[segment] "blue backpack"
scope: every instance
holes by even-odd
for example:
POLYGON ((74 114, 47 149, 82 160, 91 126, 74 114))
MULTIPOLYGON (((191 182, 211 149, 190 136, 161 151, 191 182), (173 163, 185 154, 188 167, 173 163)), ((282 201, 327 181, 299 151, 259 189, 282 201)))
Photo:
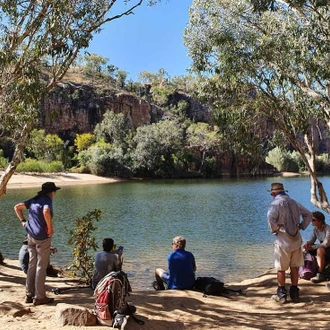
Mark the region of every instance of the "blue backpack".
POLYGON ((300 266, 298 270, 299 278, 302 279, 309 280, 316 275, 317 269, 317 261, 315 256, 307 252, 304 252, 304 266, 300 266))

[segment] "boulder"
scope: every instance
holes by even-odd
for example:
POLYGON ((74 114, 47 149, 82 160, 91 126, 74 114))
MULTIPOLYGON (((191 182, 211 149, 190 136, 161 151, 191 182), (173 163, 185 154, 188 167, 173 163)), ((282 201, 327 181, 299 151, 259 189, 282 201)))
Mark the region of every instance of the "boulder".
POLYGON ((97 324, 97 320, 95 315, 89 309, 79 306, 62 303, 58 303, 56 306, 56 311, 55 316, 57 321, 59 325, 63 326, 67 325, 82 326, 92 326, 97 324))

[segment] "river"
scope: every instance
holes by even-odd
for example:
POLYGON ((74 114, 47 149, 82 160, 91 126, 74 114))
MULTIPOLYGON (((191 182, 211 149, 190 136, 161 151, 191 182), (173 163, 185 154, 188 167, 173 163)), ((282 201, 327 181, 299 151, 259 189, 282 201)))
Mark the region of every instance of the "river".
MULTIPOLYGON (((152 290, 151 284, 154 279, 154 269, 158 267, 167 268, 167 255, 172 249, 171 244, 173 236, 182 235, 187 238, 187 249, 195 255, 197 266, 197 276, 213 276, 225 282, 235 282, 257 276, 273 266, 273 238, 268 229, 266 217, 267 210, 272 198, 267 190, 273 182, 283 182, 290 195, 310 210, 317 210, 310 202, 310 179, 306 177, 287 178, 228 179, 206 180, 197 179, 189 180, 172 180, 129 182, 93 185, 66 186, 57 192, 54 201, 54 229, 53 244, 59 251, 51 257, 51 263, 63 267, 70 264, 72 249, 68 244, 68 234, 65 228, 72 229, 73 220, 95 209, 100 209, 104 212, 94 234, 101 250, 103 237, 112 237, 116 244, 125 246, 123 270, 128 274, 133 290, 152 290)), ((39 189, 29 188, 27 189, 8 189, 7 194, 0 199, 1 218, 0 249, 7 258, 18 258, 18 252, 25 233, 14 213, 13 205, 34 196, 39 189)), ((311 226, 301 234, 306 240, 311 232, 311 226)), ((326 177, 321 179, 325 187, 329 185, 330 178, 326 177)))

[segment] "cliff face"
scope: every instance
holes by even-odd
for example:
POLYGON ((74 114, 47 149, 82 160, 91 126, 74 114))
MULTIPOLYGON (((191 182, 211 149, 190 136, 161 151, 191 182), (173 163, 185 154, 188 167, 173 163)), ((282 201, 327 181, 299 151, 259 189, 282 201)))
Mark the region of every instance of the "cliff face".
MULTIPOLYGON (((69 83, 60 83, 43 101, 41 105, 41 114, 40 127, 44 128, 47 133, 57 134, 63 138, 73 139, 77 133, 82 133, 93 132, 96 125, 102 121, 104 113, 108 110, 112 110, 115 113, 123 113, 129 123, 131 128, 135 129, 140 126, 153 123, 159 121, 163 115, 163 110, 159 107, 151 104, 143 99, 131 94, 122 92, 118 93, 113 90, 99 90, 90 85, 86 85, 69 83)), ((208 113, 206 109, 188 95, 181 93, 177 93, 171 97, 171 103, 175 104, 181 100, 185 100, 189 105, 187 111, 188 116, 197 120, 207 121, 208 113)))
POLYGON ((40 126, 44 128, 47 133, 57 134, 63 136, 73 137, 78 133, 82 133, 93 132, 96 124, 101 122, 104 114, 107 110, 111 110, 116 113, 123 113, 127 119, 132 128, 136 128, 141 125, 149 124, 154 110, 152 106, 143 100, 129 94, 120 93, 116 93, 112 90, 106 90, 98 91, 93 87, 89 85, 81 85, 69 83, 64 84, 60 83, 43 101, 41 107, 41 119, 40 126))

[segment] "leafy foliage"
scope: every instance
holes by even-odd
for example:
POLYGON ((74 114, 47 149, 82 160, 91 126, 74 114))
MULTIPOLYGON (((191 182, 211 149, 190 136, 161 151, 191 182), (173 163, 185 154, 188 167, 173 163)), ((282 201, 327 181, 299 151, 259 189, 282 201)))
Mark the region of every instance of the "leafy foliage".
POLYGON ((74 276, 77 276, 91 285, 93 266, 94 256, 90 255, 91 250, 95 252, 97 248, 97 244, 95 239, 92 235, 96 229, 95 224, 101 217, 102 211, 96 208, 95 210, 87 213, 86 215, 76 219, 73 224, 74 229, 65 228, 69 235, 69 239, 68 244, 74 247, 72 252, 73 262, 69 268, 74 276))
POLYGON ((174 170, 173 165, 173 160, 172 155, 179 151, 183 146, 183 135, 184 131, 182 125, 176 120, 164 120, 157 123, 146 126, 142 126, 137 128, 136 134, 133 139, 134 146, 135 145, 132 157, 133 159, 135 168, 150 174, 153 172, 158 176, 163 176, 170 173, 174 170))
MULTIPOLYGON (((189 53, 193 60, 193 69, 204 76, 206 94, 215 101, 221 100, 221 106, 216 109, 222 113, 228 111, 235 116, 245 113, 249 115, 245 123, 252 128, 253 118, 261 117, 271 122, 274 126, 300 155, 312 179, 311 199, 315 205, 330 213, 330 208, 322 183, 318 180, 315 168, 316 154, 313 136, 316 132, 320 121, 330 125, 330 100, 328 88, 330 75, 330 69, 328 56, 330 49, 330 2, 323 2, 321 6, 318 1, 254 1, 242 0, 238 1, 222 0, 195 0, 190 11, 190 21, 185 33, 185 41, 189 49, 189 53)), ((237 123, 242 123, 243 117, 237 123)), ((240 130, 235 129, 239 134, 240 130)))
POLYGON ((0 149, 0 168, 4 168, 8 165, 8 161, 7 159, 3 157, 3 153, 4 154, 2 149, 0 149))
MULTIPOLYGON (((134 9, 142 4, 144 0, 123 0, 127 6, 124 11, 113 16, 109 15, 118 3, 123 1, 111 0, 104 0, 92 1, 88 0, 34 1, 23 0, 19 1, 9 0, 0 2, 0 26, 2 32, 0 36, 0 134, 11 139, 15 145, 15 151, 9 166, 1 177, 0 188, 0 196, 5 193, 7 183, 21 160, 27 138, 32 129, 36 127, 39 116, 39 105, 43 97, 52 90, 57 83, 61 80, 82 49, 87 48, 95 33, 100 32, 101 27, 106 23, 133 13, 134 9)), ((150 5, 159 2, 158 0, 145 1, 150 5)))
POLYGON ((64 167, 62 162, 60 161, 52 161, 50 162, 42 160, 38 160, 30 158, 27 158, 22 162, 18 165, 16 171, 19 172, 41 173, 59 173, 64 171, 64 167))
POLYGON ((78 152, 80 152, 87 149, 93 144, 96 142, 96 138, 94 134, 90 133, 85 133, 83 134, 77 134, 74 141, 74 145, 76 146, 78 152))

